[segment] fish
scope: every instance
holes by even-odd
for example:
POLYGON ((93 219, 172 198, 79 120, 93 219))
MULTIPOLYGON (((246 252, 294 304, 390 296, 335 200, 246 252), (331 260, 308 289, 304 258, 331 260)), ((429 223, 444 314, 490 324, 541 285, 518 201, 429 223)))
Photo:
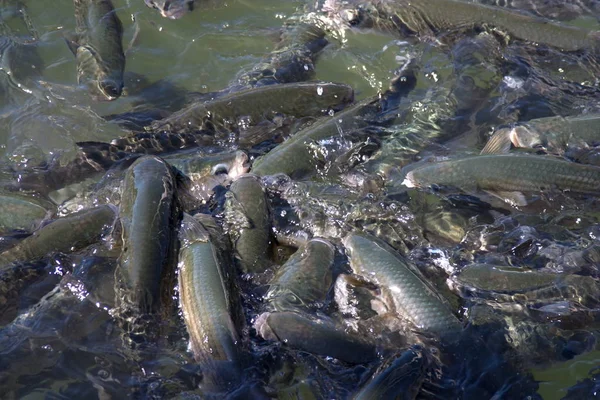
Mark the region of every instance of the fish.
POLYGON ((177 19, 182 18, 186 14, 194 10, 194 4, 195 0, 144 0, 146 5, 151 8, 156 9, 163 17, 171 19, 177 19))
POLYGON ((264 297, 276 311, 308 310, 312 307, 317 307, 323 304, 332 283, 332 270, 334 259, 334 246, 328 241, 321 238, 313 238, 300 247, 277 271, 269 283, 269 290, 264 297))
POLYGON ((302 82, 258 87, 227 94, 209 101, 193 104, 181 110, 162 120, 156 121, 145 129, 154 132, 160 132, 165 131, 178 133, 193 132, 204 129, 220 131, 224 130, 241 129, 256 125, 265 120, 270 120, 277 115, 295 116, 296 118, 325 115, 331 110, 339 110, 354 100, 353 90, 349 85, 324 82, 302 82))
POLYGON ((17 230, 32 231, 39 227, 39 226, 44 219, 51 216, 56 207, 49 202, 43 200, 43 199, 32 196, 27 196, 17 193, 0 193, 0 233, 6 233, 17 230))
POLYGON ((76 25, 75 33, 65 37, 68 47, 75 56, 77 61, 77 76, 78 84, 86 86, 91 97, 95 100, 114 100, 121 96, 124 84, 125 57, 122 44, 123 27, 110 0, 74 0, 76 25))
POLYGON ((378 111, 378 97, 370 97, 347 108, 334 116, 325 118, 298 132, 293 136, 253 162, 251 172, 259 176, 274 175, 280 173, 288 175, 294 179, 310 176, 316 173, 318 169, 318 164, 311 149, 311 144, 317 141, 339 137, 350 131, 368 126, 366 115, 371 115, 378 111))
POLYGON ((24 308, 22 303, 27 303, 33 301, 39 301, 41 297, 54 288, 54 287, 60 280, 60 274, 55 273, 57 266, 43 261, 42 262, 24 263, 20 263, 14 264, 0 272, 0 328, 1 328, 13 321, 24 308), (29 290, 29 293, 22 298, 23 293, 29 290))
POLYGON ((589 15, 598 17, 600 10, 600 2, 597 0, 545 0, 541 2, 534 0, 476 0, 477 3, 509 8, 530 13, 538 16, 551 19, 567 21, 572 20, 584 15, 589 15))
POLYGON ((476 263, 463 267, 454 279, 460 284, 481 291, 492 291, 502 293, 516 293, 530 291, 553 285, 557 283, 560 279, 560 275, 504 266, 498 266, 476 263))
POLYGON ((116 209, 110 205, 104 205, 95 208, 84 210, 62 218, 57 219, 37 230, 14 246, 0 253, 0 271, 9 268, 11 263, 19 261, 34 261, 56 252, 69 253, 86 247, 98 241, 108 229, 112 229, 116 216, 116 209))
POLYGON ((486 191, 508 201, 513 205, 522 206, 527 205, 527 200, 523 197, 523 192, 532 192, 536 193, 549 190, 557 190, 583 194, 600 194, 600 167, 579 164, 548 156, 505 154, 497 155, 481 155, 434 163, 417 167, 407 173, 403 183, 406 187, 428 187, 432 185, 439 185, 456 187, 466 191, 475 190, 481 190, 486 191))
POLYGON ((260 336, 267 340, 283 342, 287 346, 311 353, 336 358, 342 361, 353 364, 362 364, 373 360, 377 358, 376 346, 368 341, 347 332, 330 321, 321 319, 313 320, 295 312, 266 312, 258 316, 254 325, 260 336))
POLYGON ((246 174, 241 176, 233 182, 226 196, 225 207, 225 216, 234 248, 236 258, 243 273, 260 273, 265 271, 271 264, 269 256, 273 242, 269 207, 265 190, 259 178, 255 175, 246 174))
POLYGON ((426 368, 428 364, 427 358, 420 346, 414 346, 402 353, 391 362, 387 367, 382 369, 363 387, 354 395, 353 400, 386 399, 413 399, 419 391, 422 383, 425 378, 426 368))
POLYGON ((345 9, 341 16, 352 26, 362 28, 374 27, 381 30, 395 32, 403 36, 426 36, 449 30, 456 31, 472 30, 478 28, 485 28, 505 33, 508 37, 549 46, 568 51, 589 50, 593 52, 600 50, 600 35, 595 31, 561 24, 545 19, 524 14, 514 10, 458 0, 424 0, 417 2, 409 0, 380 1, 367 2, 355 2, 345 9))
MULTIPOLYGON (((174 230, 179 223, 179 213, 175 197, 175 184, 172 170, 165 161, 155 156, 145 156, 136 160, 127 171, 121 187, 121 201, 119 211, 122 241, 122 250, 116 272, 118 289, 118 306, 124 316, 131 312, 135 315, 157 314, 165 301, 169 301, 172 297, 176 259, 176 250, 177 236, 174 230)), ((134 321, 133 332, 137 329, 134 321)))
POLYGON ((203 371, 203 381, 201 387, 211 391, 228 391, 240 383, 241 373, 244 357, 242 353, 240 333, 241 327, 235 323, 239 318, 231 314, 239 311, 235 308, 239 301, 239 294, 231 289, 232 274, 228 273, 227 266, 219 253, 225 251, 218 244, 201 222, 188 214, 184 214, 179 235, 181 243, 178 266, 179 299, 190 341, 190 349, 203 371))
POLYGON ((242 88, 261 86, 266 85, 307 81, 313 78, 315 74, 315 63, 320 53, 328 44, 325 30, 314 24, 300 22, 290 27, 284 28, 279 41, 271 54, 255 66, 248 72, 243 72, 233 81, 228 90, 238 90, 242 88))
POLYGON ((411 266, 407 260, 381 241, 366 233, 352 232, 343 239, 343 243, 349 255, 350 263, 353 272, 378 285, 388 300, 386 303, 394 309, 397 314, 411 322, 418 330, 443 335, 455 334, 461 330, 460 322, 451 310, 449 305, 425 279, 418 271, 415 266, 411 266))
POLYGON ((521 122, 508 126, 504 126, 496 129, 482 150, 480 154, 498 154, 507 153, 511 147, 532 149, 541 148, 552 154, 563 155, 569 148, 586 148, 600 143, 600 114, 587 114, 583 115, 563 117, 557 116, 536 119, 525 122, 521 122))

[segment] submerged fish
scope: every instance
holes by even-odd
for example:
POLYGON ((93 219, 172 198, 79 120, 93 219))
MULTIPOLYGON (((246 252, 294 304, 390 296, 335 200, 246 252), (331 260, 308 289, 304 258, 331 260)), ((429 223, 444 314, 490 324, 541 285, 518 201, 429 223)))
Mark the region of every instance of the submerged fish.
POLYGON ((547 156, 503 154, 505 155, 483 155, 454 160, 439 162, 418 167, 408 172, 403 184, 409 187, 427 187, 433 185, 440 185, 456 187, 465 190, 480 190, 492 192, 502 198, 509 199, 516 205, 527 205, 527 203, 520 192, 537 192, 547 190, 559 190, 587 194, 600 193, 600 167, 579 164, 547 156))
POLYGON ((425 370, 428 364, 424 350, 416 347, 407 350, 400 355, 388 366, 373 377, 353 398, 354 400, 389 399, 413 399, 419 391, 422 382, 425 378, 425 370))
POLYGON ((123 76, 125 65, 125 56, 123 51, 122 42, 123 27, 110 0, 74 0, 76 23, 75 35, 66 38, 68 46, 77 59, 77 73, 78 83, 87 85, 90 95, 95 99, 114 100, 120 96, 124 87, 123 76))
POLYGON ((300 131, 265 155, 257 159, 253 164, 251 171, 260 176, 273 175, 279 173, 287 174, 294 178, 312 175, 319 169, 310 146, 313 142, 342 136, 350 131, 367 126, 366 115, 374 113, 377 108, 378 98, 368 98, 354 105, 331 117, 323 119, 300 131))
POLYGON ((230 290, 231 274, 227 273, 228 266, 223 264, 223 258, 219 255, 222 251, 204 226, 198 220, 186 214, 181 224, 180 239, 182 244, 179 255, 179 296, 185 322, 190 338, 190 346, 196 360, 203 370, 203 387, 212 391, 225 391, 240 383, 242 359, 241 343, 236 318, 230 313, 235 312, 235 304, 240 301, 234 297, 239 294, 230 290))
POLYGON ((184 16, 188 12, 193 11, 194 7, 194 0, 144 0, 146 5, 151 8, 158 10, 161 15, 166 18, 174 19, 178 19, 184 16))
POLYGON ((258 87, 228 94, 210 101, 194 104, 178 112, 163 120, 157 121, 151 125, 151 130, 156 131, 181 132, 193 132, 204 129, 225 130, 253 126, 265 120, 269 120, 278 115, 300 117, 325 115, 330 109, 338 110, 353 101, 354 95, 352 88, 348 85, 323 82, 310 82, 308 83, 295 83, 258 87))
POLYGON ((336 358, 345 362, 359 364, 371 361, 378 357, 375 345, 347 332, 343 329, 326 320, 312 320, 294 312, 278 312, 270 313, 262 313, 256 320, 255 329, 264 339, 280 341, 291 347, 312 353, 336 358))
POLYGON ((360 233, 352 233, 344 238, 343 242, 349 254, 351 269, 357 274, 362 276, 378 285, 387 299, 389 304, 397 314, 413 323, 418 329, 438 334, 451 334, 460 331, 462 325, 452 312, 449 305, 426 281, 405 259, 379 240, 369 235, 360 233))
POLYGON ((477 3, 509 8, 521 11, 526 11, 541 17, 562 20, 572 20, 584 15, 590 15, 598 17, 600 10, 600 1, 596 0, 546 0, 542 1, 534 0, 475 0, 477 3))
POLYGON ((366 3, 361 2, 345 11, 351 25, 362 27, 375 27, 397 32, 405 36, 434 34, 443 31, 453 30, 458 31, 488 27, 506 33, 509 37, 555 47, 568 51, 587 50, 596 51, 600 50, 600 37, 597 32, 556 23, 548 20, 527 15, 513 10, 458 0, 422 0, 417 2, 409 0, 379 0, 366 3))
POLYGON ((39 226, 43 219, 51 215, 56 207, 50 203, 38 198, 31 196, 26 196, 16 193, 0 193, 0 234, 16 230, 32 231, 39 226))

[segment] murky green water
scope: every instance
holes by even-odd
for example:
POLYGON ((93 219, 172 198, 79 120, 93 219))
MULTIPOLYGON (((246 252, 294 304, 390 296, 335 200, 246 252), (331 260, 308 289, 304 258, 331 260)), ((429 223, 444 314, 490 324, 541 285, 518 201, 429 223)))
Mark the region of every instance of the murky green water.
MULTIPOLYGON (((57 0, 50 2, 30 0, 27 4, 32 21, 40 36, 37 48, 43 62, 40 73, 42 83, 23 88, 10 100, 2 104, 0 130, 1 160, 3 169, 19 170, 58 160, 65 163, 77 150, 76 141, 109 141, 127 133, 116 125, 105 121, 99 116, 125 112, 144 99, 139 96, 140 91, 163 79, 176 89, 201 92, 217 91, 230 85, 241 72, 250 69, 271 52, 277 42, 282 25, 291 17, 302 13, 307 6, 304 1, 278 0, 233 0, 225 2, 210 1, 206 5, 199 0, 195 11, 178 20, 167 20, 145 6, 143 0, 113 0, 124 29, 124 44, 127 49, 125 95, 113 102, 93 102, 83 88, 76 87, 76 70, 75 59, 65 43, 64 35, 74 30, 73 4, 71 0, 57 0)), ((420 56, 423 63, 417 88, 424 91, 442 87, 452 72, 452 58, 447 51, 434 51, 427 42, 414 45, 388 35, 372 31, 346 31, 345 39, 331 42, 317 61, 316 79, 350 84, 354 88, 357 101, 386 90, 396 70, 410 58, 420 56)), ((592 351, 565 362, 533 369, 534 377, 540 381, 539 393, 547 400, 563 398, 568 387, 585 378, 591 368, 600 364, 598 351, 592 351)), ((94 375, 97 365, 110 365, 122 380, 128 373, 111 347, 102 360, 96 343, 85 349, 69 349, 58 363, 65 373, 57 379, 56 390, 71 394, 76 392, 63 377, 69 373, 67 365, 72 362, 94 375), (86 350, 98 358, 92 362, 84 361, 86 350)), ((184 345, 181 340, 154 361, 152 374, 168 376, 179 362, 187 357, 181 355, 184 345)), ((574 68, 570 58, 548 61, 556 63, 555 76, 591 82, 593 69, 574 68)), ((480 132, 473 128, 438 152, 443 155, 452 150, 471 152, 478 150, 480 132)), ((588 17, 579 19, 571 24, 589 29, 600 29, 597 20, 588 17)), ((52 374, 42 373, 45 388, 53 387, 52 374)), ((41 389, 25 398, 50 398, 41 389)), ((164 102, 167 91, 152 94, 164 102)), ((75 381, 85 379, 77 369, 75 381)), ((115 387, 128 386, 126 382, 118 382, 115 387)), ((16 386, 27 387, 27 379, 16 386)))

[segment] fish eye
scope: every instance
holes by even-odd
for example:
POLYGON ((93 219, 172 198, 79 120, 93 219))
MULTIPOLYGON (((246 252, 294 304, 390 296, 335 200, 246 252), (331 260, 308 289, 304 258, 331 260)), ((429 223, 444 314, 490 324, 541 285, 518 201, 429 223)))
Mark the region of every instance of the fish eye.
POLYGON ((302 304, 302 303, 299 298, 295 295, 291 293, 285 296, 286 301, 294 305, 298 305, 302 304))
POLYGON ((100 81, 99 83, 99 87, 103 93, 110 97, 116 98, 120 96, 122 92, 122 86, 110 81, 100 81))

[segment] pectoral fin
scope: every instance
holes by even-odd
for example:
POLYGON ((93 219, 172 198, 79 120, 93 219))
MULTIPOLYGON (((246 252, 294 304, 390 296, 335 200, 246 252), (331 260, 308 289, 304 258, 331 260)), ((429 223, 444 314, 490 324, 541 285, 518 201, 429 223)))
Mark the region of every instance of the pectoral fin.
POLYGON ((512 145, 511 136, 512 129, 499 129, 492 135, 485 146, 482 150, 480 154, 504 154, 508 153, 512 145))
POLYGON ((498 198, 507 203, 513 206, 525 206, 529 203, 524 194, 520 192, 506 191, 490 191, 486 190, 485 192, 493 196, 498 198))
POLYGON ((70 33, 66 33, 64 36, 65 41, 71 52, 76 56, 77 54, 77 50, 80 46, 79 41, 80 37, 76 34, 70 33))

